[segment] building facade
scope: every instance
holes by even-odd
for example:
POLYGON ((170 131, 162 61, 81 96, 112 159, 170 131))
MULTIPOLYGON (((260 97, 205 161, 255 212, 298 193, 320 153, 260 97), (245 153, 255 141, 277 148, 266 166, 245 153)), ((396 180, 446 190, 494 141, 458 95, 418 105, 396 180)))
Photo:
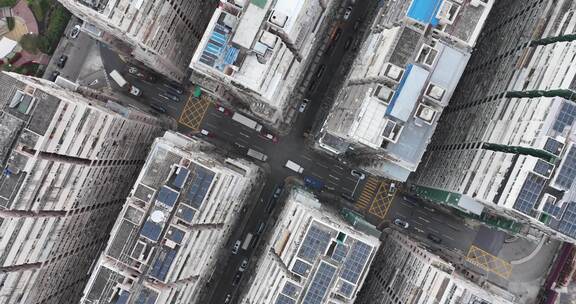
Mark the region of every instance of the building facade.
POLYGON ((493 0, 480 1, 418 0, 384 1, 369 30, 343 87, 330 111, 318 137, 317 146, 325 152, 347 159, 372 174, 400 181, 406 181, 410 173, 416 170, 436 127, 439 118, 448 103, 465 68, 473 48, 493 4, 493 0))
POLYGON ((270 238, 266 240, 263 254, 258 261, 252 262, 257 264, 248 286, 239 302, 244 304, 291 303, 355 303, 356 295, 363 283, 380 242, 377 237, 366 234, 355 229, 340 218, 338 214, 320 205, 319 201, 310 193, 303 190, 292 188, 276 222, 267 234, 270 238))
POLYGON ((428 251, 418 243, 396 231, 389 231, 383 234, 381 247, 377 254, 365 283, 355 303, 362 304, 392 304, 403 303, 426 304, 512 304, 514 299, 508 299, 480 287, 458 275, 451 264, 428 251))
POLYGON ((289 98, 295 90, 311 56, 313 43, 318 39, 317 35, 323 24, 331 1, 300 0, 250 1, 244 0, 228 1, 223 2, 215 12, 189 67, 200 75, 209 79, 202 87, 219 95, 222 90, 232 96, 261 120, 273 124, 284 121, 291 107, 293 112, 297 102, 289 98))
POLYGON ((237 220, 259 173, 259 169, 253 164, 243 160, 227 159, 214 152, 214 147, 202 141, 168 131, 164 136, 156 140, 140 174, 112 230, 108 244, 96 263, 81 302, 86 304, 123 303, 199 303, 199 295, 214 270, 218 257, 232 231, 231 227, 237 220))
POLYGON ((188 65, 203 35, 211 15, 218 4, 218 0, 196 0, 192 1, 184 0, 167 1, 163 0, 143 0, 139 1, 125 0, 114 1, 108 0, 59 0, 68 10, 81 19, 97 27, 101 32, 100 39, 131 55, 137 60, 156 71, 173 80, 180 82, 185 79, 188 65))
POLYGON ((0 158, 1 162, 0 185, 0 273, 0 303, 77 303, 88 278, 87 273, 98 253, 105 245, 113 220, 121 209, 126 196, 142 165, 152 141, 161 131, 155 118, 110 102, 104 103, 64 89, 48 81, 15 74, 1 73, 0 78, 0 158))
POLYGON ((487 205, 489 210, 510 216, 542 231, 570 241, 576 240, 576 209, 574 185, 576 148, 572 142, 575 138, 574 123, 576 112, 574 97, 576 68, 574 56, 576 49, 573 35, 576 18, 573 13, 576 5, 573 1, 508 1, 499 3, 488 21, 476 50, 454 95, 440 122, 433 140, 413 181, 419 194, 432 200, 439 200, 450 195, 449 204, 468 212, 480 214, 487 205))

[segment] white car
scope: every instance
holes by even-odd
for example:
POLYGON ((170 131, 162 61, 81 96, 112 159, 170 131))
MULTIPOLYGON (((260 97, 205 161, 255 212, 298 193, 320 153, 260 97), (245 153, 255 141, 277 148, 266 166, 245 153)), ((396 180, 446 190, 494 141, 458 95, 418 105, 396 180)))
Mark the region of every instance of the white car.
POLYGON ((232 251, 233 254, 237 254, 241 244, 241 240, 237 240, 233 246, 232 251))
POLYGON ((344 20, 348 20, 352 12, 352 6, 348 6, 346 9, 346 10, 343 17, 344 20))
POLYGON ((248 264, 248 260, 246 259, 244 259, 241 264, 239 268, 240 273, 241 272, 244 272, 247 268, 248 264))
POLYGON ((81 32, 81 28, 80 25, 75 25, 71 30, 69 36, 70 39, 74 39, 78 37, 79 33, 81 32))
POLYGON ((308 99, 304 99, 300 105, 299 107, 299 111, 300 113, 304 112, 306 108, 309 101, 308 99))
POLYGON ((407 229, 409 226, 408 222, 404 221, 400 219, 395 219, 394 222, 394 224, 405 229, 407 229))

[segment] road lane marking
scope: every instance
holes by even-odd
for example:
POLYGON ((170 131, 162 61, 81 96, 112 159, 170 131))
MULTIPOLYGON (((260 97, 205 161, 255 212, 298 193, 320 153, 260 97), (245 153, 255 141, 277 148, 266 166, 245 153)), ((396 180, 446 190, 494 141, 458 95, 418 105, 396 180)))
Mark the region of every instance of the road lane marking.
POLYGON ((309 161, 312 161, 312 159, 304 155, 302 155, 303 158, 309 161))
POLYGON ((236 140, 246 145, 247 147, 249 145, 248 142, 240 138, 236 138, 236 140))
POLYGON ((328 176, 336 180, 337 181, 339 181, 341 179, 333 175, 329 174, 328 176))
POLYGON ((232 133, 225 131, 223 131, 223 134, 230 136, 232 136, 232 133))
POLYGON ((317 165, 319 166, 327 169, 328 167, 328 166, 322 163, 318 162, 317 165))
POLYGON ((422 217, 418 217, 418 218, 427 223, 430 223, 430 221, 422 217))
MULTIPOLYGON (((451 237, 447 235, 445 235, 443 234, 442 236, 450 240, 454 241, 455 240, 451 237)), ((430 230, 432 230, 431 228, 430 230)))
POLYGON ((339 186, 337 184, 329 180, 326 182, 329 184, 335 185, 333 186, 339 186))
POLYGON ((208 114, 211 116, 215 116, 214 117, 220 118, 220 115, 216 114, 220 112, 214 113, 216 112, 212 112, 208 114))
POLYGON ((311 170, 310 174, 317 178, 322 179, 322 177, 318 174, 312 171, 311 170))
POLYGON ((353 182, 357 182, 358 180, 359 179, 349 176, 347 176, 346 179, 351 180, 353 182))
POLYGON ((428 227, 428 231, 429 230, 436 233, 441 233, 439 231, 431 227, 428 227))
POLYGON ((341 188, 345 191, 348 192, 352 192, 352 190, 347 188, 341 188))
POLYGON ((247 138, 250 138, 250 136, 241 132, 239 132, 239 134, 247 138))
POLYGON ((206 127, 207 125, 208 127, 216 129, 218 127, 213 124, 211 123, 206 123, 206 127))

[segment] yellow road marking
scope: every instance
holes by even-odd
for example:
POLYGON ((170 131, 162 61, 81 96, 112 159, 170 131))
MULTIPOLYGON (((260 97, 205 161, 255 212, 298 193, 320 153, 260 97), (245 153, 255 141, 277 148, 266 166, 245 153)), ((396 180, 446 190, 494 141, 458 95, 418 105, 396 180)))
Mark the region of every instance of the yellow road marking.
POLYGON ((477 266, 487 271, 495 273, 497 275, 507 279, 510 277, 512 270, 512 265, 508 262, 489 253, 473 245, 470 248, 466 257, 466 260, 472 264, 477 266))

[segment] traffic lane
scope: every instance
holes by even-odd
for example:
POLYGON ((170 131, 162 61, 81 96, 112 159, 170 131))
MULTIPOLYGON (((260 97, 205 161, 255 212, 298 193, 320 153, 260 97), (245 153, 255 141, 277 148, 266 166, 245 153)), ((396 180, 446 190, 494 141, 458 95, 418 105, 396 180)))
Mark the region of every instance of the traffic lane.
MULTIPOLYGON (((274 192, 277 186, 282 184, 284 177, 277 172, 273 172, 263 188, 256 204, 253 208, 251 213, 245 214, 250 217, 244 229, 231 236, 228 249, 231 250, 232 246, 237 239, 243 242, 248 233, 253 233, 255 237, 254 243, 246 250, 240 249, 238 254, 235 255, 231 254, 226 264, 226 268, 229 272, 229 275, 220 276, 220 280, 217 283, 217 288, 213 290, 220 291, 213 295, 210 303, 223 303, 229 293, 233 299, 240 283, 233 285, 234 278, 239 269, 241 264, 244 259, 248 259, 250 268, 251 258, 254 249, 260 240, 260 236, 256 234, 257 229, 261 222, 267 222, 270 213, 267 209, 268 204, 273 198, 274 192)), ((245 280, 249 277, 245 272, 240 280, 245 280)))
POLYGON ((469 248, 477 234, 477 231, 466 226, 460 220, 422 203, 403 200, 403 195, 397 194, 393 201, 386 217, 391 222, 398 218, 408 222, 410 226, 409 231, 427 239, 428 234, 432 234, 442 239, 441 245, 444 247, 465 251, 469 248))

